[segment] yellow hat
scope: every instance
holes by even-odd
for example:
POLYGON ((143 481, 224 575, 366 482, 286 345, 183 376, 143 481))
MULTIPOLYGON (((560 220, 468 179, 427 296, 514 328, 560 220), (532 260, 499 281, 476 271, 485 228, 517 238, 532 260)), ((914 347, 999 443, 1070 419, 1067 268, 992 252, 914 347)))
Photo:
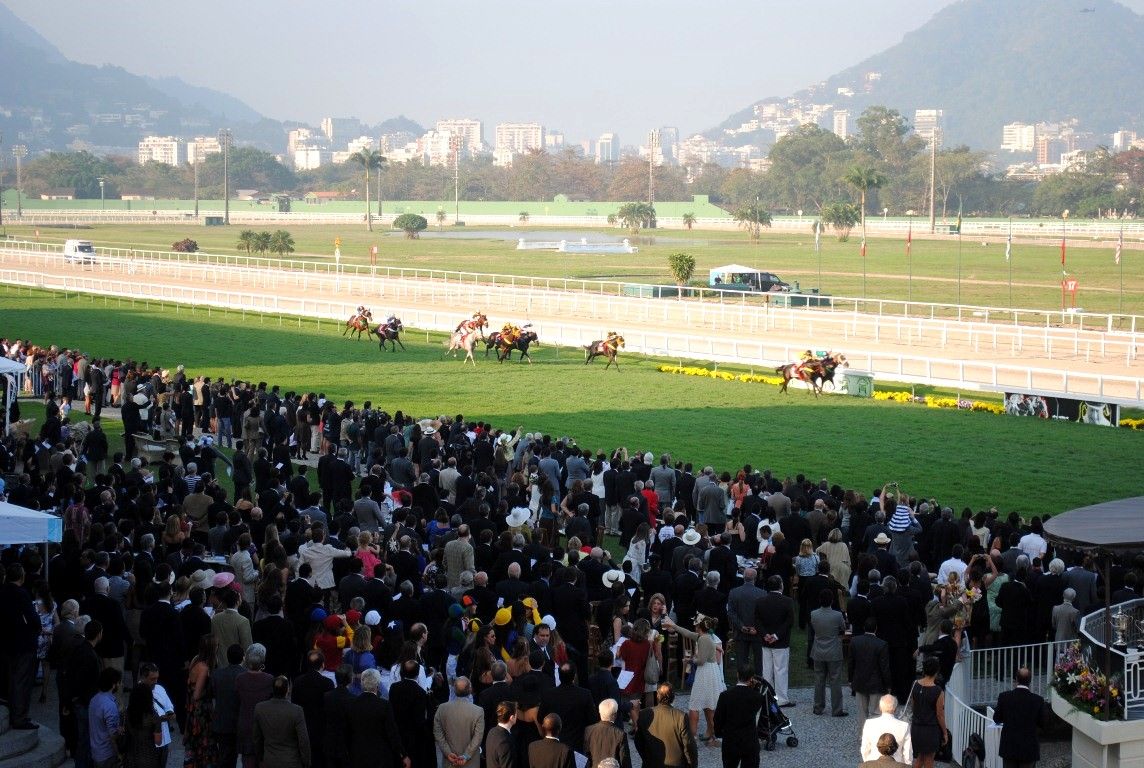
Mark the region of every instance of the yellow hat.
POLYGON ((510 608, 505 607, 498 610, 494 617, 494 624, 498 626, 503 626, 509 624, 512 619, 512 613, 510 608))

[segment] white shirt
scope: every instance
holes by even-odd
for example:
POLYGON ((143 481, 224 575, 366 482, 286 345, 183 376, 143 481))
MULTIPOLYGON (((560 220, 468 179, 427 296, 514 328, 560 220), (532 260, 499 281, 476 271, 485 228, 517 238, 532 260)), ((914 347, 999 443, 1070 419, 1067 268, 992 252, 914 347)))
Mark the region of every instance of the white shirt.
POLYGON ((912 763, 913 757, 909 723, 899 719, 890 714, 882 713, 877 717, 866 720, 863 727, 860 752, 862 760, 867 761, 877 760, 881 756, 877 748, 877 741, 883 733, 891 733, 899 744, 899 750, 893 754, 893 760, 900 762, 912 763))
POLYGON ((938 584, 943 585, 948 584, 948 575, 952 572, 957 572, 963 585, 965 582, 965 573, 968 567, 966 563, 958 558, 952 557, 941 563, 937 576, 938 584))
POLYGON ((1017 545, 1021 552, 1029 557, 1030 563, 1035 558, 1044 556, 1047 549, 1047 542, 1043 537, 1036 533, 1030 532, 1022 537, 1017 545))
MULTIPOLYGON (((161 717, 174 712, 174 707, 167 693, 161 684, 155 684, 153 691, 153 707, 155 714, 161 717)), ((170 745, 172 741, 170 731, 170 727, 168 722, 164 720, 161 724, 161 742, 158 747, 164 747, 170 745)))

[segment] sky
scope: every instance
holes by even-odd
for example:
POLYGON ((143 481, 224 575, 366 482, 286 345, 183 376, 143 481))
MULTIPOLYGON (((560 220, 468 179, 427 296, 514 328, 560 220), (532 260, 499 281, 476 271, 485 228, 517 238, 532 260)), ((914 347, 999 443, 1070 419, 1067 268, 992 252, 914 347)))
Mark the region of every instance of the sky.
MULTIPOLYGON (((789 95, 891 46, 954 0, 591 0, 557 3, 540 0, 488 0, 484 2, 405 0, 327 0, 317 3, 294 0, 198 0, 192 4, 145 0, 0 0, 72 60, 92 64, 114 64, 140 75, 172 76, 234 95, 268 117, 317 125, 324 116, 357 117, 371 124, 403 113, 429 128, 437 118, 470 117, 484 121, 485 141, 491 143, 497 122, 539 122, 574 142, 617 131, 623 144, 640 144, 651 127, 676 126, 683 136, 709 128, 760 98, 789 95)), ((1144 0, 1126 0, 1128 6, 1144 12, 1144 0)))

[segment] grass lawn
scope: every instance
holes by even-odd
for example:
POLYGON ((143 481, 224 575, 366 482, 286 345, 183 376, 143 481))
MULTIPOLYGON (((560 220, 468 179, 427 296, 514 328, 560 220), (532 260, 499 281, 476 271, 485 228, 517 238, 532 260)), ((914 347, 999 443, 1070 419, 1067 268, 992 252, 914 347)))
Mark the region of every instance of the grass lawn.
MULTIPOLYGON (((1060 308, 1060 247, 1014 244, 1012 261, 1004 260, 1004 243, 983 244, 970 238, 914 239, 911 259, 907 259, 904 240, 870 238, 865 266, 859 254, 859 236, 841 244, 833 237, 823 237, 821 255, 815 254, 812 234, 767 234, 753 244, 743 232, 666 230, 652 237, 631 238, 640 247, 637 254, 580 254, 554 257, 547 251, 515 251, 515 240, 432 237, 410 240, 390 231, 367 232, 363 227, 344 225, 287 225, 296 242, 295 258, 333 260, 333 239, 340 237, 343 264, 369 264, 369 247, 378 245, 378 264, 385 265, 549 277, 585 278, 648 283, 673 283, 667 265, 668 254, 683 250, 696 258, 695 280, 706 282, 709 269, 734 262, 775 272, 788 282, 834 295, 1033 309, 1060 308)), ((1080 282, 1077 305, 1092 312, 1120 312, 1144 315, 1144 261, 1137 251, 1125 251, 1122 294, 1121 267, 1113 264, 1113 241, 1094 248, 1070 247, 1068 273, 1080 282)), ((235 254, 240 226, 213 227, 166 225, 96 225, 83 230, 40 228, 40 241, 57 243, 80 234, 101 246, 169 249, 172 243, 185 237, 196 239, 202 252, 235 254)), ((35 239, 35 227, 8 226, 12 237, 35 239)), ((514 228, 513 236, 540 238, 547 229, 514 228)), ((617 239, 628 236, 624 229, 607 230, 617 239)), ((467 236, 481 230, 465 227, 467 236)))
POLYGON ((887 481, 898 480, 909 493, 933 497, 958 509, 994 506, 1026 515, 1050 513, 1140 493, 1139 468, 1144 457, 1144 435, 1128 430, 945 410, 840 397, 815 398, 802 391, 782 395, 772 386, 664 374, 656 371, 657 359, 623 356, 619 373, 598 363, 586 367, 578 351, 544 346, 534 350, 535 366, 481 361, 475 369, 454 358, 444 359, 441 335, 409 332, 405 339, 408 352, 380 353, 375 343, 343 339, 334 324, 269 317, 243 319, 226 313, 152 308, 107 300, 2 289, 0 295, 0 335, 83 349, 96 356, 129 357, 165 367, 185 364, 192 373, 277 383, 285 390, 320 391, 336 400, 372 401, 386 408, 424 416, 460 413, 510 429, 520 425, 557 436, 572 435, 587 448, 668 451, 680 459, 730 470, 745 463, 791 475, 800 472, 868 492, 887 481))

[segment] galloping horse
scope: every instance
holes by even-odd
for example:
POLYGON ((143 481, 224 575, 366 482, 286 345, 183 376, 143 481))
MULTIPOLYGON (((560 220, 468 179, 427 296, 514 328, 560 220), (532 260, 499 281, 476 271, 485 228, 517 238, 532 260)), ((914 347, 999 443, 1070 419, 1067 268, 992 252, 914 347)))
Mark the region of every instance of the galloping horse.
POLYGON ((787 392, 789 384, 792 379, 797 379, 809 385, 816 397, 822 393, 825 382, 829 381, 833 389, 834 383, 833 379, 836 368, 843 364, 848 365, 844 355, 829 353, 822 358, 817 358, 808 350, 802 354, 799 362, 791 363, 778 367, 774 370, 783 376, 783 381, 780 387, 780 392, 787 392))
POLYGON ((403 325, 401 320, 395 316, 391 315, 384 323, 378 325, 372 333, 376 334, 379 340, 379 348, 384 351, 387 341, 392 342, 392 347, 391 351, 395 352, 398 345, 404 350, 406 349, 400 339, 400 333, 403 329, 403 325))
POLYGON ((502 339, 498 341, 498 360, 503 363, 505 360, 510 358, 513 351, 518 349, 521 353, 518 362, 528 359, 529 364, 532 364, 532 359, 528 352, 529 345, 535 343, 539 346, 538 337, 536 333, 532 331, 523 331, 517 339, 510 344, 502 339))
POLYGON ((488 321, 487 316, 483 313, 478 311, 473 314, 471 318, 463 321, 455 328, 455 332, 479 332, 481 338, 484 338, 483 329, 488 326, 488 321))
POLYGON ((479 337, 478 332, 474 330, 464 331, 459 330, 451 334, 445 354, 454 353, 462 349, 466 351, 465 361, 470 361, 475 365, 474 350, 479 337))
POLYGON ((363 331, 367 335, 371 333, 370 323, 372 319, 372 314, 370 310, 363 306, 359 306, 356 314, 347 320, 343 334, 343 336, 350 332, 356 332, 357 337, 360 341, 363 331))
POLYGON ((597 340, 584 347, 586 351, 586 364, 590 363, 596 356, 603 356, 608 360, 605 371, 614 363, 618 369, 618 351, 625 346, 624 337, 614 332, 610 332, 605 340, 597 340))

